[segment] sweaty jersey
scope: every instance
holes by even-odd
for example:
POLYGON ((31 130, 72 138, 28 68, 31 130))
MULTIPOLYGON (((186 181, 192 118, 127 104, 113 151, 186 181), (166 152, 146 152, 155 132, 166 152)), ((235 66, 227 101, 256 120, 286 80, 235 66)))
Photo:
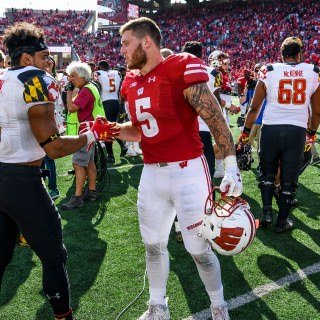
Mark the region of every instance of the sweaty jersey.
POLYGON ((305 63, 292 64, 282 63, 278 63, 270 65, 264 66, 260 69, 258 75, 259 81, 261 81, 265 84, 267 93, 266 101, 267 101, 263 117, 263 124, 271 125, 286 124, 299 126, 305 128, 307 127, 308 115, 308 107, 310 103, 310 98, 316 90, 319 84, 319 69, 313 65, 305 63))
POLYGON ((7 70, 4 74, 0 75, 0 162, 9 163, 14 163, 29 162, 40 159, 45 156, 45 153, 34 136, 31 129, 28 116, 28 110, 32 107, 41 104, 51 103, 55 104, 59 96, 59 87, 54 78, 45 72, 35 67, 23 67, 21 68, 12 68, 7 70))
POLYGON ((199 157, 202 153, 202 144, 200 141, 197 114, 193 107, 187 102, 183 94, 184 90, 192 85, 208 81, 208 74, 206 69, 201 60, 187 53, 181 53, 172 55, 165 59, 155 68, 147 74, 143 76, 139 75, 139 71, 135 70, 128 72, 122 85, 121 90, 121 94, 127 102, 133 125, 138 126, 141 130, 141 146, 143 150, 144 158, 144 163, 170 162, 187 160, 199 157))
POLYGON ((102 70, 98 70, 95 74, 95 79, 100 83, 101 87, 101 99, 102 101, 111 100, 118 100, 118 95, 120 87, 121 82, 121 78, 118 71, 114 70, 110 70, 106 71, 102 70))

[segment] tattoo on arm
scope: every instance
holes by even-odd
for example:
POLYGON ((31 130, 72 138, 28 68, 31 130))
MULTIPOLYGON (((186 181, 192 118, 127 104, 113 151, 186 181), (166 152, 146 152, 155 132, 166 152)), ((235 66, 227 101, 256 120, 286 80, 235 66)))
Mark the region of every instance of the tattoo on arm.
POLYGON ((215 96, 211 92, 206 83, 201 83, 192 86, 184 90, 185 98, 206 123, 208 126, 220 150, 225 157, 231 155, 235 155, 234 141, 230 130, 221 111, 221 107, 218 102, 215 96))

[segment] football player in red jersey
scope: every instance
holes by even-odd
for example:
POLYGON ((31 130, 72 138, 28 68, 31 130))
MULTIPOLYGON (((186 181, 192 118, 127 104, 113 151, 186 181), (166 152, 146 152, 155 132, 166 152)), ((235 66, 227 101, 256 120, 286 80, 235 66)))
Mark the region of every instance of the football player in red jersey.
POLYGON ((169 271, 169 259, 167 245, 170 231, 176 214, 179 220, 185 247, 192 256, 210 298, 213 319, 229 319, 227 307, 224 297, 219 261, 213 251, 209 250, 206 242, 197 236, 201 228, 205 202, 211 185, 209 172, 200 141, 197 117, 199 114, 209 127, 225 158, 226 174, 220 185, 221 190, 229 195, 238 196, 242 193, 242 182, 236 161, 233 138, 224 118, 219 104, 207 86, 208 76, 206 68, 200 59, 187 53, 174 54, 164 59, 160 53, 161 32, 155 22, 145 17, 130 21, 121 27, 122 45, 121 52, 125 58, 129 69, 120 91, 127 102, 131 117, 131 122, 120 124, 120 138, 129 141, 141 141, 144 158, 144 166, 138 191, 138 205, 140 229, 146 249, 146 261, 149 283, 150 303, 149 308, 139 319, 171 319, 166 300, 166 288, 169 271))

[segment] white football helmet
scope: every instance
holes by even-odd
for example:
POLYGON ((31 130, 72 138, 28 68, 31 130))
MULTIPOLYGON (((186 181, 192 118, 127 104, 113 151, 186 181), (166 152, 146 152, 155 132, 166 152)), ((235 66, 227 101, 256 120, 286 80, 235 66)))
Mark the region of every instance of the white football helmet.
POLYGON ((215 68, 222 67, 220 66, 224 63, 230 63, 230 60, 228 54, 220 50, 215 50, 209 55, 208 59, 208 63, 210 67, 215 68))
POLYGON ((251 244, 254 239, 259 223, 254 217, 247 202, 240 198, 235 198, 224 196, 222 193, 219 202, 214 201, 212 196, 214 191, 220 189, 214 188, 207 199, 205 207, 205 216, 203 220, 201 233, 199 235, 211 244, 212 249, 223 255, 231 256, 238 254, 246 249, 251 244))

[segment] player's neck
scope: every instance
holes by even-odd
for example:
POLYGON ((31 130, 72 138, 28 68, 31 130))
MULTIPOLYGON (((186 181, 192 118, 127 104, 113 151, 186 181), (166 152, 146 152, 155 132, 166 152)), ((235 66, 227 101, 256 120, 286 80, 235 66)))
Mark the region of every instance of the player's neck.
POLYGON ((147 58, 147 62, 140 70, 140 74, 143 76, 149 73, 150 72, 160 64, 163 60, 162 56, 161 55, 159 51, 159 54, 155 53, 155 54, 147 58))

